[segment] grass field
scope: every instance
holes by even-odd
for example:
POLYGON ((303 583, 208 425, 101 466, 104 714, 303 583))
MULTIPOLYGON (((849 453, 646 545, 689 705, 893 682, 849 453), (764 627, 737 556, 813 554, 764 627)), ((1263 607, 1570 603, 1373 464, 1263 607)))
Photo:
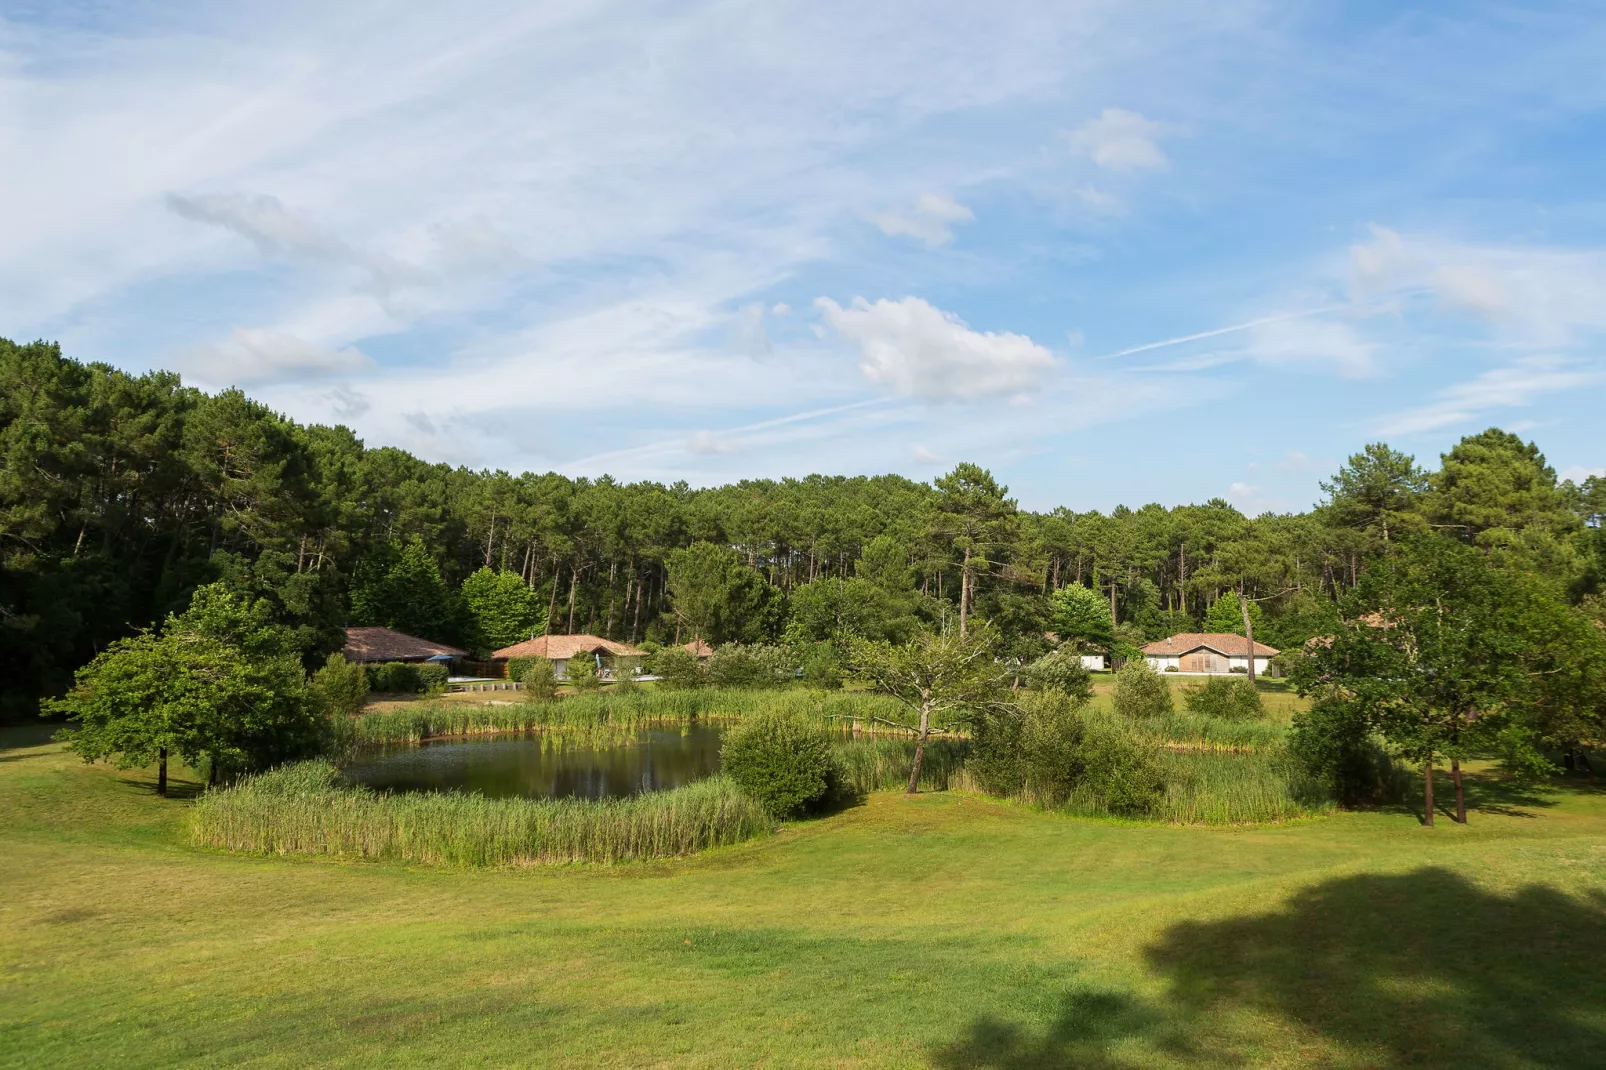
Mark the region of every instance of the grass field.
POLYGON ((1220 830, 1077 820, 959 794, 875 795, 864 806, 688 860, 621 865, 464 870, 272 859, 196 851, 188 845, 188 800, 155 798, 148 775, 84 766, 34 729, 0 732, 0 1065, 685 1066, 1190 1067, 1305 1066, 1603 1067, 1606 1050, 1606 791, 1576 782, 1527 793, 1475 777, 1472 824, 1424 829, 1411 811, 1346 814, 1274 826, 1220 830))

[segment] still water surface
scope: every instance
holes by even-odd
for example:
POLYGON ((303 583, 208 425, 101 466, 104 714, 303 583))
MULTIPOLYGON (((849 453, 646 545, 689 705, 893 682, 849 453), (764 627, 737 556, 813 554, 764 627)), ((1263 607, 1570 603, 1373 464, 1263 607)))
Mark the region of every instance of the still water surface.
POLYGON ((489 797, 547 797, 614 798, 677 787, 708 776, 718 771, 721 728, 694 725, 686 729, 638 732, 632 740, 588 743, 537 734, 480 739, 431 741, 418 745, 375 748, 364 751, 345 769, 348 780, 384 791, 474 791, 489 797))

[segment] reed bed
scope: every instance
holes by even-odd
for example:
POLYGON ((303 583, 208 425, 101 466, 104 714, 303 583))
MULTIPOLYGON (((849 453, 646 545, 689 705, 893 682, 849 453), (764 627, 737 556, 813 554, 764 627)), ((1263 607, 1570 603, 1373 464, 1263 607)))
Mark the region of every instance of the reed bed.
POLYGON ((1162 717, 1134 721, 1134 727, 1159 737, 1170 750, 1185 750, 1231 754, 1278 750, 1284 746, 1288 730, 1285 724, 1266 719, 1232 720, 1179 711, 1162 717))
POLYGON ((477 705, 459 702, 423 702, 365 714, 357 719, 357 741, 364 743, 405 743, 434 738, 601 726, 646 727, 704 721, 731 721, 761 712, 792 712, 831 728, 858 724, 861 730, 889 727, 884 723, 906 720, 902 706, 886 696, 857 692, 817 692, 791 689, 760 691, 702 689, 683 691, 652 690, 618 695, 600 694, 565 697, 551 701, 477 705))
POLYGON ((1330 812, 1337 806, 1323 785, 1303 772, 1280 747, 1244 754, 1166 751, 1162 756, 1167 768, 1167 790, 1164 798, 1152 815, 1155 819, 1177 824, 1226 825, 1275 822, 1330 812))
MULTIPOLYGON (((887 790, 905 790, 913 762, 916 740, 884 736, 867 736, 838 742, 833 747, 833 752, 848 788, 858 794, 887 790)), ((930 740, 927 745, 919 785, 922 791, 943 791, 970 786, 962 768, 970 745, 966 740, 942 738, 930 740)))
POLYGON ((760 806, 723 777, 713 777, 678 789, 613 800, 486 798, 476 794, 445 793, 381 794, 365 788, 340 786, 337 767, 322 760, 285 767, 203 795, 193 810, 193 838, 196 845, 270 855, 310 855, 462 866, 495 866, 583 862, 606 863, 680 856, 761 836, 772 827, 760 806))

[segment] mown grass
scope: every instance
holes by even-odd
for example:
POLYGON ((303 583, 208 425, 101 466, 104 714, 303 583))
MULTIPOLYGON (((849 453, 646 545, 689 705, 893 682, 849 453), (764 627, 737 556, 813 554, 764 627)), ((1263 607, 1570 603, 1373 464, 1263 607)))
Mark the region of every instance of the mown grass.
POLYGON ((325 855, 339 858, 482 866, 567 862, 615 862, 680 856, 713 847, 734 844, 768 832, 770 825, 761 808, 724 777, 714 777, 673 790, 602 800, 495 798, 459 793, 378 793, 364 788, 340 786, 338 771, 330 762, 312 761, 289 766, 204 793, 193 809, 192 836, 196 845, 272 855, 325 855))
POLYGON ((196 850, 188 842, 194 780, 175 770, 175 798, 155 797, 153 773, 84 765, 57 745, 0 734, 0 1066, 257 1067, 567 1066, 1092 1067, 1096 1068, 1399 1067, 1596 1068, 1606 1063, 1606 790, 1561 779, 1525 790, 1480 767, 1469 772, 1472 822, 1426 829, 1408 808, 1233 830, 1080 820, 957 793, 873 794, 866 804, 747 843, 683 859, 598 867, 454 868, 280 858, 196 850))

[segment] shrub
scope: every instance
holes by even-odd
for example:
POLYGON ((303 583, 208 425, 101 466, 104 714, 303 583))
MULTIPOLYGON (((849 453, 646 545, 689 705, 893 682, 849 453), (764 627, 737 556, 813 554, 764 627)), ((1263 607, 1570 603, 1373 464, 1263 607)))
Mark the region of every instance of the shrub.
POLYGON ((796 665, 795 660, 789 651, 780 646, 728 644, 717 649, 709 660, 706 670, 709 682, 717 687, 740 688, 775 687, 787 686, 795 679, 796 665))
POLYGON ((1247 675, 1248 670, 1246 666, 1230 666, 1228 670, 1229 674, 1242 674, 1247 675))
POLYGON ((991 794, 1022 798, 1043 806, 1056 807, 1068 804, 1082 812, 1140 815, 1150 812, 1164 798, 1166 782, 1158 744, 1121 719, 1098 715, 1059 692, 1028 697, 1020 706, 987 712, 974 723, 968 769, 983 789, 991 794))
POLYGON ((558 686, 553 666, 550 660, 544 657, 532 659, 530 664, 524 666, 520 681, 527 701, 538 702, 550 702, 555 698, 558 686))
POLYGON ((1061 693, 1078 702, 1086 702, 1092 698, 1091 673, 1082 665, 1080 653, 1067 644, 1043 656, 1026 667, 1025 674, 1029 686, 1041 690, 1061 693))
POLYGON ((1228 677, 1215 677, 1199 686, 1184 689, 1184 703, 1188 711, 1196 714, 1228 720, 1242 720, 1259 719, 1265 715, 1260 693, 1248 679, 1235 679, 1228 677))
POLYGON ((1175 673, 1180 672, 1179 666, 1173 665, 1169 665, 1165 667, 1164 671, 1170 673, 1175 673))
POLYGON ((424 690, 418 665, 404 662, 371 663, 365 667, 370 690, 376 692, 413 694, 424 690))
POLYGON ((1288 739, 1289 752, 1302 769, 1328 787, 1346 808, 1389 793, 1394 771, 1373 738, 1373 729, 1364 709, 1357 703, 1334 694, 1318 696, 1308 711, 1295 715, 1288 739))
POLYGON ((594 658, 591 654, 579 654, 566 660, 565 681, 578 692, 583 693, 594 691, 601 686, 601 681, 594 658))
POLYGON ((647 664, 650 672, 660 678, 662 686, 667 689, 692 689, 706 685, 707 677, 703 667, 694 655, 682 648, 673 646, 660 649, 648 659, 647 664))
POLYGON ((1142 658, 1129 658, 1116 675, 1113 702, 1115 711, 1124 717, 1138 719, 1163 716, 1172 712, 1172 698, 1169 684, 1142 658))
POLYGON ((324 715, 330 717, 350 717, 361 713, 369 688, 367 674, 361 664, 348 662, 339 652, 330 655, 325 664, 312 677, 310 691, 313 700, 324 715))
POLYGON ((838 690, 843 686, 844 672, 834 643, 826 641, 811 644, 801 657, 802 679, 805 686, 818 690, 838 690))
POLYGON ((514 682, 523 682, 530 668, 538 663, 550 664, 545 657, 532 656, 509 657, 506 664, 507 679, 514 682))
POLYGON ((1158 741, 1140 735, 1129 725, 1108 717, 1091 717, 1084 718, 1084 732, 1079 748, 1083 776, 1074 791, 1074 803, 1092 810, 1127 816, 1141 816, 1152 812, 1166 797, 1166 774, 1158 741))
POLYGON ((822 732, 797 716, 778 713, 762 713, 742 721, 726 735, 721 751, 722 771, 759 802, 770 815, 780 818, 794 815, 826 799, 837 779, 828 741, 822 732))
POLYGON ((432 694, 438 694, 445 691, 449 678, 449 670, 446 664, 438 662, 427 662, 418 666, 418 677, 420 685, 420 690, 432 694))

